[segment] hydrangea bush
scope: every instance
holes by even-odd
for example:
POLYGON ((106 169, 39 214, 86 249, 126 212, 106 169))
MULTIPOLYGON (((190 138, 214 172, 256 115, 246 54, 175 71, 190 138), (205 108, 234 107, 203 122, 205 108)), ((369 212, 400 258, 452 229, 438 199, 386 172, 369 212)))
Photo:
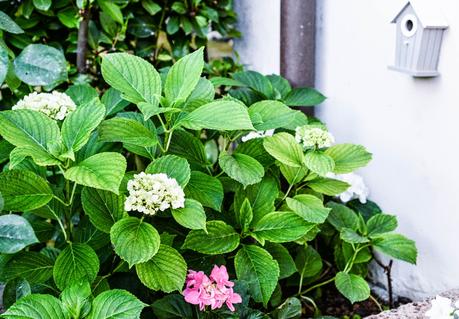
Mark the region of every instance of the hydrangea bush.
MULTIPOLYGON (((414 242, 395 232, 397 222, 394 216, 382 213, 374 203, 353 200, 345 204, 337 198, 352 186, 340 174, 350 174, 370 161, 372 156, 362 145, 336 144, 324 125, 289 106, 320 102, 324 97, 313 89, 291 89, 286 81, 276 76, 267 77, 251 72, 235 74, 236 79, 217 78, 213 83, 201 76, 204 64, 202 48, 176 62, 166 74, 161 75, 146 60, 124 53, 114 53, 103 56, 102 77, 111 87, 100 97, 96 90, 84 90, 72 95, 73 102, 59 93, 29 95, 12 110, 0 112, 1 161, 6 163, 0 177, 1 202, 3 214, 0 218, 0 280, 6 283, 4 298, 7 309, 2 318, 34 317, 38 312, 41 318, 137 318, 142 317, 173 318, 292 318, 301 316, 302 302, 312 304, 318 290, 332 284, 353 303, 370 298, 370 289, 365 277, 374 251, 412 263, 417 262, 414 242), (229 94, 215 100, 215 87, 237 85, 229 94)), ((360 185, 343 199, 359 198, 366 201, 360 185)))

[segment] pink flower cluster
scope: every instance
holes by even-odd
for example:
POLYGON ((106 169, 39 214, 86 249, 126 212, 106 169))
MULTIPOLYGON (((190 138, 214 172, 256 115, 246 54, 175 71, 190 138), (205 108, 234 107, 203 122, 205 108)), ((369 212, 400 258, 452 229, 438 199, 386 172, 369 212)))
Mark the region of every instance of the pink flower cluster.
POLYGON ((225 304, 231 311, 235 311, 233 304, 242 302, 241 296, 233 291, 234 282, 229 281, 229 276, 226 267, 223 265, 219 267, 215 265, 209 277, 201 271, 197 272, 190 269, 186 280, 186 287, 183 293, 186 302, 191 304, 198 305, 201 311, 205 309, 206 306, 211 306, 212 310, 220 308, 225 304))

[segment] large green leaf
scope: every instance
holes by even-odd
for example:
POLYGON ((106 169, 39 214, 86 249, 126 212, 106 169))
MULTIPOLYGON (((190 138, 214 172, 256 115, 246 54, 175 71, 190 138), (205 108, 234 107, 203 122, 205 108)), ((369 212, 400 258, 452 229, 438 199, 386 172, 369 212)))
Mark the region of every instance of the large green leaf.
POLYGON ((185 105, 185 109, 189 111, 196 109, 198 107, 210 102, 214 100, 215 95, 215 91, 214 87, 210 81, 204 78, 201 78, 195 88, 187 99, 185 105))
POLYGON ((15 253, 21 250, 27 246, 38 242, 37 238, 32 227, 26 219, 20 216, 11 214, 12 215, 6 215, 0 216, 0 253, 4 253, 9 254, 15 253))
POLYGON ((180 123, 187 128, 194 130, 206 129, 223 130, 254 130, 247 108, 239 102, 224 99, 220 99, 206 104, 196 109, 187 115, 180 123))
POLYGON ((53 276, 57 287, 62 290, 71 285, 82 281, 86 281, 92 283, 95 279, 99 270, 99 260, 97 255, 89 245, 80 243, 70 243, 59 255, 56 260, 53 271, 53 276))
POLYGON ((157 135, 139 122, 133 119, 117 117, 102 122, 100 129, 100 140, 106 142, 121 142, 143 147, 153 146, 157 144, 157 135))
POLYGON ((192 198, 200 202, 203 206, 211 208, 215 210, 220 211, 223 200, 224 195, 223 191, 223 187, 219 179, 201 172, 199 171, 192 171, 189 182, 184 190, 187 198, 192 198))
POLYGON ((273 74, 271 75, 266 76, 271 83, 274 89, 279 93, 281 97, 285 97, 292 89, 292 88, 288 80, 278 75, 273 74))
POLYGON ((46 180, 30 171, 24 170, 13 170, 0 173, 0 193, 2 196, 4 203, 4 210, 15 211, 21 211, 34 210, 47 204, 53 197, 52 191, 46 180))
MULTIPOLYGON (((139 113, 133 112, 124 112, 122 113, 118 113, 117 116, 131 120, 134 120, 138 122, 147 129, 151 132, 152 136, 157 140, 157 133, 156 128, 154 124, 151 120, 145 120, 143 116, 139 113)), ((156 142, 154 146, 144 147, 129 143, 123 142, 123 147, 130 152, 145 157, 149 159, 153 159, 156 155, 156 142)), ((129 139, 132 140, 134 139, 129 139)))
POLYGON ((24 33, 24 29, 23 31, 20 26, 13 21, 7 14, 2 11, 0 11, 0 29, 10 33, 17 34, 18 34, 24 33))
POLYGON ((158 253, 147 262, 136 265, 136 271, 139 278, 144 285, 153 290, 160 290, 167 293, 177 290, 181 290, 184 284, 187 271, 187 264, 181 255, 172 247, 165 245, 160 245, 158 253))
POLYGON ((236 249, 239 245, 240 238, 238 233, 236 233, 232 226, 228 225, 222 221, 215 220, 213 221, 208 221, 206 225, 207 233, 203 230, 193 230, 189 232, 182 247, 184 249, 190 249, 204 254, 213 255, 218 255, 230 252, 236 249))
POLYGON ((84 187, 81 195, 82 205, 85 212, 89 217, 92 224, 98 229, 108 234, 114 223, 123 218, 125 212, 124 207, 125 195, 117 195, 111 192, 87 187, 84 187))
POLYGON ((305 235, 313 226, 313 224, 308 223, 300 216, 292 212, 273 212, 266 215, 255 224, 253 228, 253 233, 259 238, 277 243, 290 242, 298 239, 305 235))
POLYGON ((345 242, 352 244, 365 243, 369 242, 369 239, 359 234, 354 230, 349 228, 342 228, 340 232, 340 238, 345 242))
POLYGON ((257 302, 262 302, 266 308, 266 306, 277 284, 279 276, 279 268, 278 264, 267 251, 260 247, 253 245, 244 245, 237 253, 234 261, 236 272, 238 279, 246 281, 249 285, 249 291, 253 299, 257 302))
POLYGON ((91 311, 87 319, 138 319, 143 309, 146 305, 126 290, 115 289, 114 289, 100 293, 93 301, 91 311))
POLYGON ((280 162, 286 165, 294 167, 302 167, 304 164, 304 155, 302 147, 296 142, 294 137, 288 133, 282 132, 269 137, 264 138, 263 144, 267 152, 276 159, 280 162))
POLYGON ((328 173, 333 171, 335 164, 331 157, 319 151, 310 151, 305 154, 305 163, 308 168, 313 172, 319 175, 324 176, 328 173))
POLYGON ((294 196, 293 198, 287 198, 286 202, 289 208, 294 212, 303 218, 307 221, 313 223, 322 223, 326 220, 331 209, 323 206, 322 200, 312 195, 304 194, 294 196))
POLYGON ((367 222, 368 234, 369 237, 373 237, 396 230, 398 224, 396 216, 385 214, 376 214, 370 218, 367 222))
POLYGON ((279 279, 283 279, 289 277, 297 271, 295 263, 287 248, 285 248, 282 244, 272 243, 266 243, 265 248, 278 263, 280 271, 279 279))
POLYGON ((254 71, 243 71, 234 73, 233 78, 237 81, 249 87, 259 93, 260 93, 269 99, 274 97, 274 91, 271 83, 268 78, 264 76, 258 72, 254 71))
POLYGON ((182 188, 186 186, 190 178, 191 171, 187 160, 181 157, 173 155, 167 155, 157 159, 150 164, 148 166, 145 170, 146 173, 151 174, 163 173, 170 177, 175 179, 182 188))
POLYGON ((114 192, 115 194, 119 194, 119 187, 124 176, 126 168, 126 159, 121 154, 113 152, 104 152, 92 156, 79 163, 75 166, 71 167, 65 172, 64 176, 68 179, 82 185, 114 192))
POLYGON ((370 289, 368 283, 362 277, 352 274, 342 272, 338 272, 335 278, 335 284, 339 292, 342 294, 353 303, 366 300, 370 297, 370 289))
POLYGON ((41 294, 31 294, 20 299, 4 313, 0 317, 7 319, 19 319, 17 318, 26 319, 70 319, 70 317, 59 300, 53 296, 41 294))
POLYGON ((313 277, 320 273, 323 266, 322 259, 318 252, 315 249, 308 245, 308 246, 300 248, 296 255, 295 262, 296 268, 302 278, 313 277))
POLYGON ((275 160, 265 149, 263 145, 263 138, 255 138, 244 142, 238 145, 234 152, 235 153, 239 153, 247 155, 252 157, 262 164, 264 167, 268 167, 272 165, 275 161, 275 160))
POLYGON ((56 85, 67 80, 67 63, 63 52, 53 47, 40 44, 29 44, 14 61, 14 70, 17 77, 28 85, 35 86, 43 86, 56 85))
POLYGON ((313 106, 321 103, 327 98, 316 90, 311 88, 295 88, 287 94, 283 101, 290 106, 313 106))
POLYGON ((36 252, 29 251, 27 252, 21 252, 15 255, 7 262, 2 270, 3 275, 6 280, 10 280, 16 278, 22 278, 31 283, 44 283, 53 276, 53 270, 54 262, 44 254, 36 252))
POLYGON ((261 131, 279 128, 289 124, 295 118, 296 112, 281 102, 272 100, 265 100, 253 104, 249 107, 248 111, 251 119, 256 130, 261 131))
POLYGON ((235 212, 236 221, 240 228, 243 232, 244 233, 248 231, 250 226, 253 219, 253 211, 248 198, 245 198, 239 210, 235 212))
POLYGON ((175 130, 172 136, 171 145, 170 143, 169 152, 172 154, 178 155, 187 159, 190 163, 194 163, 200 165, 206 164, 207 160, 206 155, 203 144, 200 140, 190 133, 184 130, 175 130))
POLYGON ((4 111, 0 113, 0 134, 5 140, 26 152, 27 156, 31 156, 38 165, 52 165, 59 164, 59 161, 49 153, 48 144, 52 142, 59 142, 61 138, 57 123, 42 113, 30 110, 16 110, 12 111, 4 111))
POLYGON ((104 117, 106 111, 104 106, 97 97, 89 102, 80 106, 65 119, 62 125, 62 136, 64 144, 68 150, 75 152, 81 149, 88 141, 93 130, 100 124, 104 117))
POLYGON ((88 84, 77 84, 70 86, 65 92, 67 95, 71 97, 71 98, 77 106, 81 106, 88 103, 92 101, 93 99, 98 98, 99 95, 96 89, 92 87, 88 84))
POLYGON ((368 163, 372 158, 372 154, 367 151, 364 147, 360 145, 350 144, 338 144, 332 146, 326 150, 325 149, 325 154, 329 156, 333 159, 335 163, 334 172, 338 174, 349 173, 355 170, 368 164, 368 163))
POLYGON ((115 3, 111 1, 107 0, 98 0, 97 2, 104 13, 111 17, 113 20, 121 24, 123 24, 123 15, 119 6, 115 3))
POLYGON ((258 161, 247 155, 243 154, 236 153, 231 155, 225 152, 221 152, 219 158, 219 163, 222 169, 228 176, 237 181, 241 183, 244 187, 258 183, 261 181, 264 175, 264 168, 258 161))
POLYGON ((196 51, 183 57, 172 66, 169 71, 166 78, 164 92, 167 99, 171 104, 178 102, 184 102, 188 97, 199 82, 204 64, 203 53, 204 48, 202 47, 196 51))
POLYGON ((127 217, 116 222, 111 229, 110 233, 111 241, 114 247, 116 254, 120 256, 123 260, 127 261, 130 267, 134 265, 148 261, 157 253, 160 245, 160 237, 158 232, 152 225, 141 220, 135 217, 127 217))
POLYGON ((179 318, 192 319, 194 311, 192 305, 187 303, 184 299, 182 295, 176 294, 171 294, 157 300, 151 305, 153 309, 155 315, 160 319, 170 319, 179 318))
POLYGON ((344 228, 347 228, 355 230, 357 229, 359 221, 357 214, 351 209, 341 204, 333 202, 328 202, 326 206, 331 208, 328 218, 328 222, 329 222, 339 231, 344 228))
POLYGON ((101 71, 105 81, 111 86, 122 93, 122 98, 136 104, 144 101, 157 106, 161 92, 161 80, 159 74, 151 64, 141 58, 125 53, 113 53, 105 56, 102 61, 101 71))
MULTIPOLYGON (((2 46, 0 46, 0 85, 3 84, 8 72, 9 62, 8 53, 6 49, 2 46)), ((0 12, 0 22, 1 20, 1 10, 0 12)), ((1 26, 1 21, 0 24, 1 26)))
POLYGON ((185 208, 173 209, 172 211, 172 215, 176 222, 185 227, 191 229, 201 229, 206 230, 206 215, 204 209, 202 205, 199 201, 192 199, 187 198, 185 201, 185 208))
POLYGON ((91 308, 91 304, 90 299, 92 293, 91 291, 91 287, 88 282, 83 281, 83 282, 76 283, 68 287, 62 292, 60 297, 63 305, 65 309, 69 312, 72 318, 83 318, 87 316, 91 308))
POLYGON ((350 186, 349 184, 343 181, 338 180, 329 178, 323 178, 319 177, 312 180, 306 184, 313 190, 319 193, 323 193, 323 194, 331 196, 338 195, 347 190, 350 186))
POLYGON ((103 95, 101 99, 101 101, 105 106, 106 110, 106 114, 107 116, 115 114, 123 110, 128 104, 129 106, 129 102, 125 100, 121 97, 121 93, 117 90, 113 88, 109 88, 103 95))
POLYGON ((414 241, 409 239, 402 235, 390 233, 386 233, 381 235, 373 241, 373 247, 378 251, 382 253, 390 256, 394 258, 408 262, 412 264, 416 264, 417 258, 417 251, 416 246, 414 241))
POLYGON ((15 302, 23 297, 31 294, 31 287, 28 281, 24 279, 19 278, 11 280, 6 282, 4 287, 2 297, 3 305, 5 309, 9 309, 15 302))

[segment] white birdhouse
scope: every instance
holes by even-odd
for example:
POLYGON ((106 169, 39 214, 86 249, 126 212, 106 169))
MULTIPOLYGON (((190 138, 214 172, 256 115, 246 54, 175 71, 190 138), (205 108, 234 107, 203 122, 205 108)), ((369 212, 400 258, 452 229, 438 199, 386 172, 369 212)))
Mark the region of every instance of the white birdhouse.
POLYGON ((434 77, 439 75, 437 70, 443 34, 448 27, 447 23, 438 10, 439 2, 430 0, 421 2, 410 0, 402 9, 391 22, 396 24, 396 42, 395 65, 389 67, 390 69, 406 73, 416 77, 434 77))

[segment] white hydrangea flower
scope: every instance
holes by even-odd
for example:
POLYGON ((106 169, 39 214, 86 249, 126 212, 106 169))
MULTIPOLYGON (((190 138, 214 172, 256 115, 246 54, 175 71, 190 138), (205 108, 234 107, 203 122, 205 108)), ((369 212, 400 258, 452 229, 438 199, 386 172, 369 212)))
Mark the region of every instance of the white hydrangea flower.
POLYGON ((304 148, 314 148, 312 147, 322 148, 331 146, 335 141, 333 135, 327 131, 319 127, 308 125, 304 125, 306 126, 297 127, 295 131, 295 138, 298 143, 302 144, 304 148))
POLYGON ((342 174, 336 175, 338 174, 328 173, 327 177, 343 181, 349 184, 351 186, 347 190, 342 193, 338 195, 341 201, 345 203, 353 199, 358 198, 362 204, 366 203, 369 193, 369 189, 365 184, 362 177, 354 173, 342 174))
POLYGON ((252 139, 261 138, 269 136, 272 136, 274 132, 274 129, 270 129, 272 130, 262 131, 257 131, 251 132, 241 138, 242 142, 245 142, 252 139))
POLYGON ((450 299, 440 296, 436 296, 436 298, 431 301, 431 303, 432 307, 426 312, 426 316, 432 319, 449 319, 454 317, 453 312, 456 310, 451 306, 452 301, 450 299))
POLYGON ((169 177, 165 174, 161 173, 157 174, 147 174, 142 172, 133 176, 135 177, 129 181, 127 187, 130 195, 126 198, 125 205, 126 211, 138 211, 150 215, 154 215, 159 211, 164 211, 170 208, 176 209, 179 208, 183 208, 185 203, 185 195, 182 189, 175 179, 169 177))
POLYGON ((13 110, 22 109, 28 109, 38 111, 43 113, 49 117, 56 120, 62 120, 71 112, 75 111, 76 107, 75 103, 73 101, 67 94, 56 91, 51 92, 53 93, 40 93, 34 92, 26 96, 21 100, 17 102, 17 104, 12 107, 13 110))

